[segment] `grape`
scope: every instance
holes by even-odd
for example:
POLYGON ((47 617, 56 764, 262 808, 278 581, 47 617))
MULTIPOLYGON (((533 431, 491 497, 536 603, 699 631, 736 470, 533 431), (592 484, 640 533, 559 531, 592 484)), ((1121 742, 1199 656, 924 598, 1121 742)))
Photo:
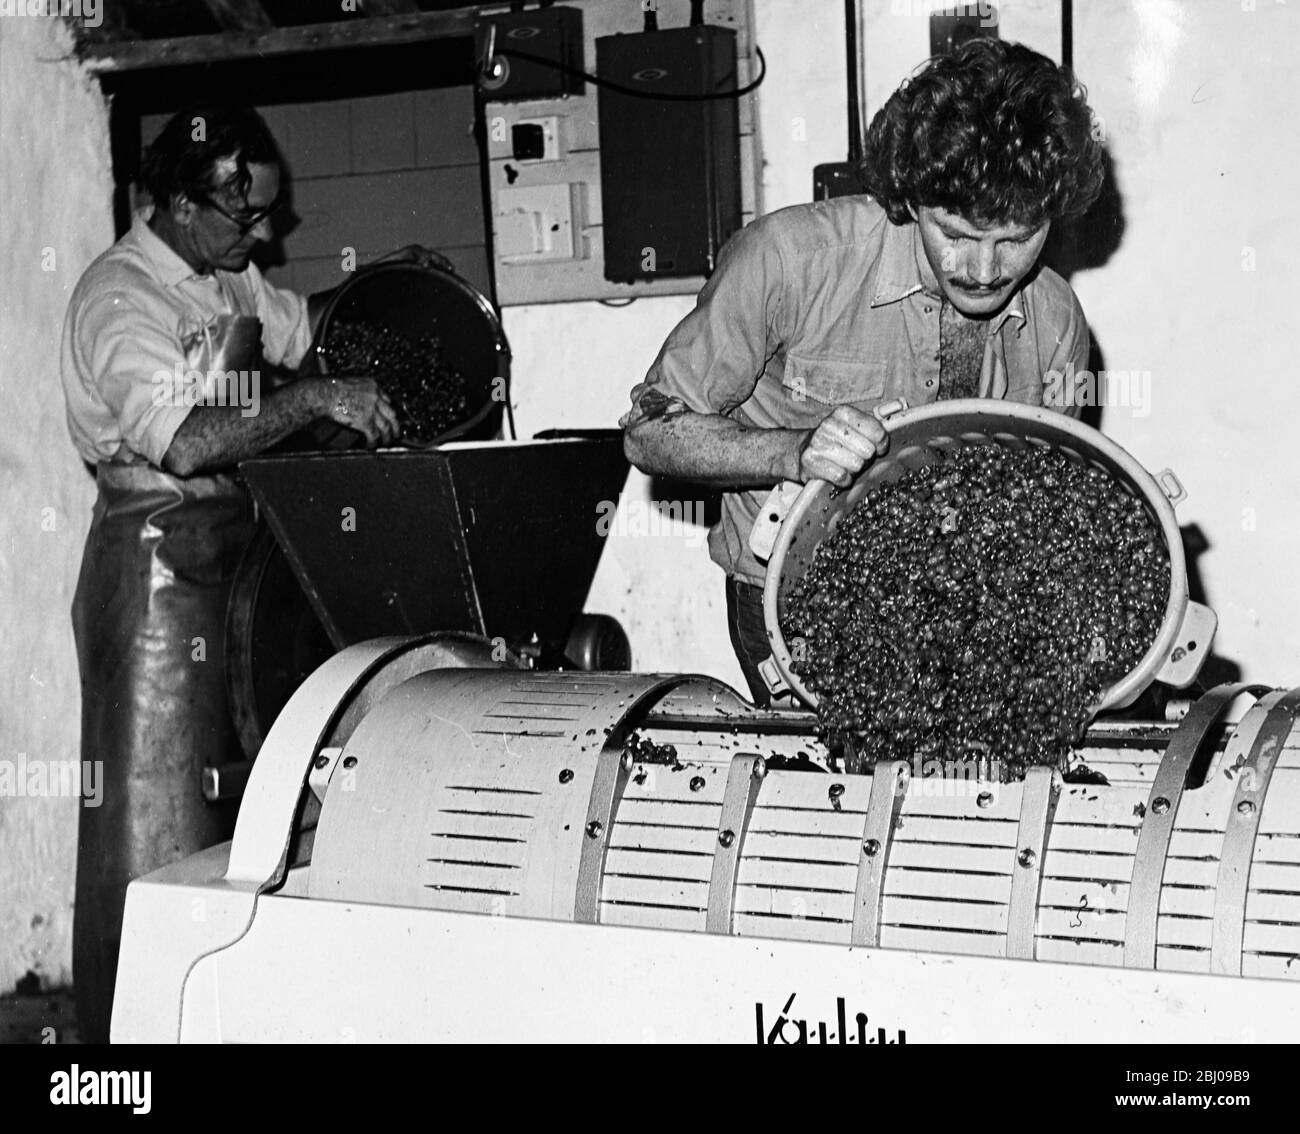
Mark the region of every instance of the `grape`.
POLYGON ((412 338, 375 321, 339 320, 332 322, 324 347, 325 359, 332 374, 373 377, 393 407, 401 429, 401 440, 414 445, 426 444, 465 421, 469 414, 466 378, 443 358, 440 338, 432 333, 412 338))
POLYGON ((804 577, 791 588, 784 605, 782 631, 786 641, 799 640, 792 667, 818 699, 819 734, 859 770, 881 759, 966 759, 991 753, 1018 775, 1034 763, 1066 768, 1101 689, 1130 672, 1150 647, 1162 624, 1169 593, 1169 559, 1162 533, 1145 506, 1102 469, 1077 463, 1056 450, 971 445, 869 492, 818 547, 804 577))

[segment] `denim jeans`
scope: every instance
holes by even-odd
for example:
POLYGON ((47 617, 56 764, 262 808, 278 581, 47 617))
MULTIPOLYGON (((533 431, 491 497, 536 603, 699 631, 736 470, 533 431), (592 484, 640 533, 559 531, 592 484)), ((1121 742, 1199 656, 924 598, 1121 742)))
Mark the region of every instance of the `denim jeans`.
POLYGON ((763 588, 729 576, 726 582, 726 598, 729 629, 732 645, 750 689, 752 701, 760 707, 770 707, 771 696, 758 670, 759 664, 770 655, 771 651, 763 614, 763 588))

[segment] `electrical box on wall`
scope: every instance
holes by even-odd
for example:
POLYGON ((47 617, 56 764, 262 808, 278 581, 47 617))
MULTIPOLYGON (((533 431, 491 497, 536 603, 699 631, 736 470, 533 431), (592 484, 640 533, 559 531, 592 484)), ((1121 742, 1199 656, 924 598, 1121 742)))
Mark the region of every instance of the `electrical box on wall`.
POLYGON ((575 253, 573 222, 574 211, 573 202, 574 191, 580 187, 567 184, 558 184, 501 190, 497 213, 497 255, 503 263, 519 263, 549 260, 573 260, 575 253))
MULTIPOLYGON (((718 154, 710 164, 697 158, 687 170, 677 165, 687 133, 663 117, 614 107, 613 123, 625 123, 627 137, 614 137, 605 96, 618 93, 586 81, 582 92, 544 98, 513 98, 480 85, 486 138, 495 260, 496 299, 503 306, 590 299, 619 300, 651 295, 694 294, 701 288, 726 237, 759 213, 759 172, 753 96, 698 102, 655 102, 623 96, 621 102, 695 111, 691 135, 719 148, 724 174, 717 178, 718 154), (639 160, 653 169, 676 168, 677 182, 653 185, 629 173, 639 160), (602 171, 602 129, 614 172, 612 185, 602 171), (642 270, 642 248, 653 248, 655 272, 642 270), (607 244, 614 253, 612 266, 606 263, 607 244), (613 203, 605 201, 606 186, 614 193, 613 203)), ((694 56, 680 65, 672 55, 673 84, 687 82, 682 66, 696 67, 691 83, 712 82, 715 90, 734 90, 751 82, 755 72, 751 0, 707 0, 704 25, 688 26, 691 4, 658 5, 659 37, 671 32, 694 56)), ((646 41, 642 3, 570 0, 582 17, 581 71, 627 86, 642 82, 622 72, 646 70, 619 56, 614 62, 598 60, 597 42, 607 38, 646 41)), ((478 17, 480 29, 507 17, 538 14, 482 9, 478 17)), ((498 27, 494 41, 508 53, 512 49, 498 27)))
POLYGON ((522 12, 501 13, 477 20, 475 28, 476 55, 489 61, 489 70, 480 85, 492 98, 503 101, 582 94, 585 82, 573 72, 582 70, 583 48, 583 13, 574 7, 547 7, 522 12))
POLYGON ((599 100, 601 185, 605 212, 603 242, 605 278, 619 282, 711 274, 721 245, 741 226, 739 139, 736 100, 708 96, 736 88, 735 33, 711 25, 602 37, 596 41, 599 76, 643 97, 613 89, 602 90, 599 100))

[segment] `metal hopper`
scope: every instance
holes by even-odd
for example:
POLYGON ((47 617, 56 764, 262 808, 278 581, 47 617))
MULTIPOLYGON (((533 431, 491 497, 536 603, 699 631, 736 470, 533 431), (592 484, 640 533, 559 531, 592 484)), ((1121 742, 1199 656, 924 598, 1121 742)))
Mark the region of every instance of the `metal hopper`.
MULTIPOLYGON (((513 649, 531 641, 558 659, 587 596, 605 542, 596 528, 600 501, 618 501, 628 470, 618 431, 600 430, 521 442, 452 443, 432 450, 265 455, 239 466, 276 543, 266 537, 245 559, 231 601, 227 632, 227 671, 233 711, 243 747, 251 757, 282 705, 307 675, 334 651, 374 637, 446 631, 498 637, 513 649)), ((607 619, 589 619, 588 634, 627 646, 620 630, 607 619)))
POLYGON ((378 636, 455 630, 513 639, 535 632, 542 638, 563 641, 570 619, 584 604, 604 544, 596 525, 598 503, 618 500, 628 469, 619 434, 514 443, 452 444, 436 450, 288 455, 244 461, 241 471, 335 648, 378 636))

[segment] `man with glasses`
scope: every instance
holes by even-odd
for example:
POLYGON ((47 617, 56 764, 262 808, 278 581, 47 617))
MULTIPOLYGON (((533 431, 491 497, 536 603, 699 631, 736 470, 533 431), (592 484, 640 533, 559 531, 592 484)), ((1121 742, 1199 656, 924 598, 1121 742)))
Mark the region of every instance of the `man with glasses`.
MULTIPOLYGON (((225 692, 223 650, 225 609, 233 573, 252 532, 254 509, 233 467, 317 419, 330 419, 361 433, 369 446, 396 441, 400 430, 392 407, 370 377, 303 377, 272 390, 261 389, 260 359, 293 369, 304 358, 326 296, 304 297, 268 284, 250 258, 256 244, 272 239, 271 217, 282 202, 282 162, 265 122, 249 108, 213 107, 177 113, 146 152, 143 175, 154 206, 135 215, 130 232, 90 266, 73 293, 65 321, 61 365, 71 436, 84 459, 96 469, 98 494, 72 613, 82 681, 82 759, 101 761, 105 787, 100 807, 81 809, 74 930, 74 974, 83 1040, 106 1042, 126 888, 131 879, 231 836, 234 808, 208 805, 201 795, 201 769, 241 758, 225 692), (244 398, 229 398, 232 376, 244 398)), ((434 254, 412 245, 393 258, 446 263, 434 254)))

